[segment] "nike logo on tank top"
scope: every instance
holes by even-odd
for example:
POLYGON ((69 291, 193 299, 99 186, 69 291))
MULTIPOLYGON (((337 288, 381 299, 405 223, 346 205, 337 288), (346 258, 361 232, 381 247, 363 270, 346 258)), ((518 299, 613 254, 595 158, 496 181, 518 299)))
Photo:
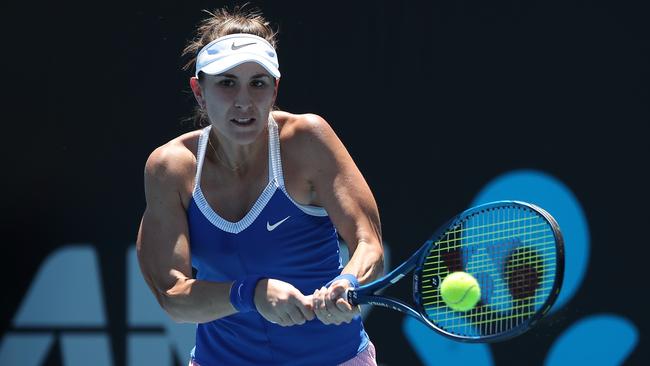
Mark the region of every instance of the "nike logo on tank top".
MULTIPOLYGON (((219 282, 231 281, 250 275, 260 275, 290 283, 304 294, 309 295, 339 274, 342 269, 336 230, 323 207, 300 205, 290 197, 284 185, 281 161, 278 126, 269 115, 269 172, 268 183, 250 210, 240 221, 232 222, 221 218, 206 200, 200 187, 201 173, 210 127, 203 128, 198 145, 195 184, 187 214, 189 229, 192 266, 197 270, 196 279, 219 282)), ((350 324, 326 325, 315 319, 302 325, 284 327, 268 322, 258 312, 238 313, 210 322, 197 325, 196 344, 190 355, 199 365, 335 365, 351 359, 368 346, 368 337, 358 316, 350 324)))

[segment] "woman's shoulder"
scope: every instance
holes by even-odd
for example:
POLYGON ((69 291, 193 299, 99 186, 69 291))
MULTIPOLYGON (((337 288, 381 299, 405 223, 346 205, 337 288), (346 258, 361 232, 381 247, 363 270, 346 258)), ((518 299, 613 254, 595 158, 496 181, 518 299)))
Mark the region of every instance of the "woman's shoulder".
POLYGON ((327 133, 333 133, 330 125, 324 118, 319 115, 311 113, 301 114, 294 114, 282 111, 273 111, 273 117, 279 126, 280 138, 283 143, 299 144, 308 142, 314 139, 322 139, 327 133))
POLYGON ((154 178, 162 179, 167 181, 171 179, 181 179, 193 176, 195 169, 198 140, 202 130, 198 130, 183 134, 154 149, 148 158, 145 167, 145 175, 154 178))
POLYGON ((342 143, 328 122, 322 117, 316 114, 292 114, 283 112, 273 115, 279 126, 280 132, 280 141, 282 148, 283 161, 289 159, 291 163, 297 164, 302 169, 312 169, 317 167, 319 162, 333 158, 337 151, 344 148, 342 143))

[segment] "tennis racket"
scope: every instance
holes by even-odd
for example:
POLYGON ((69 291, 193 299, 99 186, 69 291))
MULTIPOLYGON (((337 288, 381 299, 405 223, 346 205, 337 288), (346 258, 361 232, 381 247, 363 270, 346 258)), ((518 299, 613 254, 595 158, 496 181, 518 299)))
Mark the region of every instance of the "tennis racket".
POLYGON ((409 259, 384 277, 373 282, 347 291, 345 296, 351 305, 369 304, 393 309, 414 317, 432 329, 452 339, 467 342, 491 342, 504 340, 523 333, 534 325, 552 306, 559 293, 563 279, 564 263, 563 239, 557 223, 551 215, 539 207, 521 201, 498 201, 471 208, 459 214, 442 227, 409 259), (439 286, 446 276, 457 271, 469 273, 477 279, 481 290, 481 298, 475 307, 465 312, 455 311, 446 305, 439 292, 439 286), (377 291, 392 285, 413 270, 413 307, 395 298, 378 295, 377 291))

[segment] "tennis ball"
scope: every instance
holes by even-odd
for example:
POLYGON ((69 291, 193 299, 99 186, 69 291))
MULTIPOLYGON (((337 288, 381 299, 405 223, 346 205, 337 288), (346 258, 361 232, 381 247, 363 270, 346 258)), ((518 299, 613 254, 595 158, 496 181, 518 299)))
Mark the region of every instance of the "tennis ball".
POLYGON ((454 272, 445 277, 441 284, 439 289, 442 297, 447 306, 456 311, 467 311, 472 309, 479 302, 481 295, 480 286, 476 279, 468 273, 459 271, 460 272, 454 272))

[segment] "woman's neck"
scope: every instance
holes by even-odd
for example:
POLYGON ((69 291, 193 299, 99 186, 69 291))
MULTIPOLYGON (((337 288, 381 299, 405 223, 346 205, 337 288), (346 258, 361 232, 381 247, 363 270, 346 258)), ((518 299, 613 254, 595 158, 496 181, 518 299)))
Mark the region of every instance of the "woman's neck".
POLYGON ((208 139, 208 152, 210 160, 217 165, 237 175, 244 175, 258 164, 260 160, 266 161, 268 153, 268 133, 262 133, 253 143, 245 145, 240 145, 229 143, 225 138, 221 137, 211 129, 208 139))

